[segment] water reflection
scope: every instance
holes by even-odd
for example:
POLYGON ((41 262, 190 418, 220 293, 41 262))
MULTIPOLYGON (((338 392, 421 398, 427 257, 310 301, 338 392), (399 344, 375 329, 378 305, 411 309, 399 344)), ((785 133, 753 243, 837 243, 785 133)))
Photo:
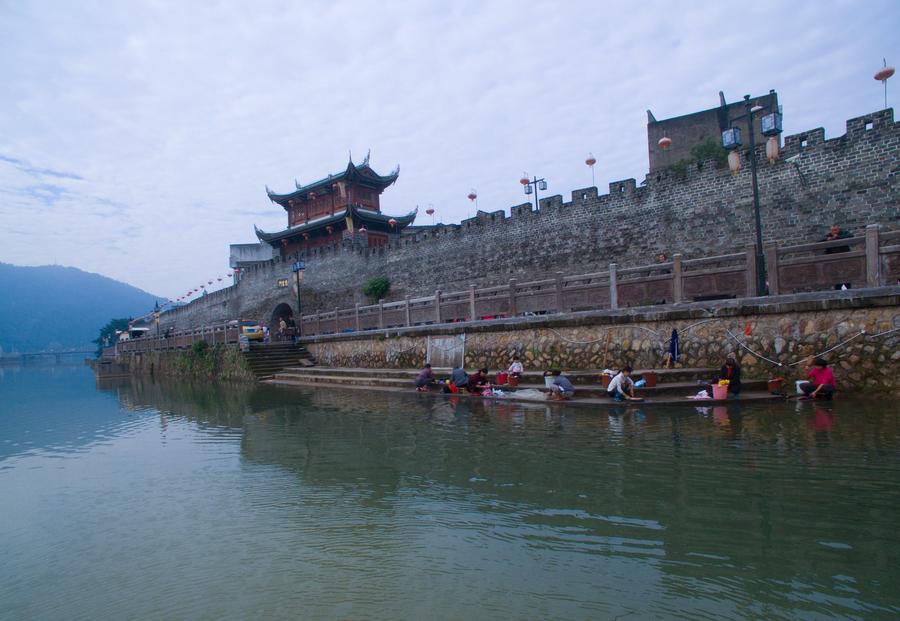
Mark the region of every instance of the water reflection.
MULTIPOLYGON (((742 409, 741 404, 681 410, 622 407, 599 411, 423 395, 168 383, 137 379, 102 384, 87 400, 101 418, 73 417, 106 430, 85 443, 120 440, 134 466, 123 474, 132 492, 106 480, 109 511, 129 516, 129 529, 151 541, 169 541, 168 552, 141 546, 145 557, 158 563, 187 562, 182 547, 210 562, 191 561, 192 591, 149 569, 155 589, 168 588, 179 617, 203 611, 213 593, 222 601, 221 616, 241 616, 247 604, 215 587, 230 578, 257 588, 244 598, 277 617, 297 616, 272 602, 303 601, 302 616, 403 618, 434 617, 609 617, 633 612, 643 617, 844 617, 899 613, 895 566, 900 434, 896 418, 872 402, 836 401, 827 405, 782 403, 742 409), (183 534, 153 522, 156 509, 175 516, 183 534), (135 489, 150 506, 135 512, 135 489)), ((13 553, 25 560, 26 540, 13 543, 13 553)), ((137 612, 133 607, 107 605, 102 612, 137 612)), ((60 444, 58 437, 44 447, 32 445, 30 456, 60 444)), ((46 404, 23 418, 48 414, 54 408, 46 404)))

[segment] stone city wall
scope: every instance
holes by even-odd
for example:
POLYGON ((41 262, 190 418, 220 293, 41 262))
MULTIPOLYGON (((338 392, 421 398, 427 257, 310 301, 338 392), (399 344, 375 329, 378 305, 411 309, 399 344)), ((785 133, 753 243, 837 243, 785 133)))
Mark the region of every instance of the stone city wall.
POLYGON ((338 367, 393 368, 417 368, 426 362, 430 338, 433 359, 444 355, 435 345, 446 346, 453 336, 464 339, 464 359, 467 370, 486 367, 493 371, 506 368, 514 354, 520 354, 527 369, 587 369, 618 368, 627 364, 637 368, 659 368, 665 360, 672 329, 678 330, 681 352, 680 367, 719 367, 728 353, 737 356, 747 378, 782 377, 791 381, 805 377, 806 359, 836 347, 824 356, 833 366, 839 388, 848 391, 881 391, 900 394, 900 287, 892 287, 889 292, 835 292, 781 296, 753 305, 736 301, 690 304, 681 308, 638 312, 591 312, 540 318, 524 318, 476 323, 454 332, 451 326, 389 330, 362 337, 349 334, 307 338, 306 346, 321 365, 338 367))
MULTIPOLYGON (((609 194, 598 195, 597 187, 575 190, 567 203, 558 195, 541 199, 539 212, 527 204, 512 207, 510 217, 500 210, 465 220, 459 225, 443 225, 399 237, 388 247, 364 250, 350 243, 316 249, 306 259, 305 280, 301 288, 304 312, 328 311, 366 302, 360 290, 367 279, 384 275, 391 280, 390 300, 433 294, 434 290, 464 291, 472 284, 482 287, 505 283, 513 277, 521 281, 552 277, 557 270, 573 275, 606 268, 611 261, 623 267, 652 263, 658 253, 682 253, 686 259, 741 251, 754 241, 750 168, 744 157, 744 169, 736 176, 708 161, 694 164, 682 174, 669 170, 651 173, 639 187, 633 179, 609 183, 609 194)), ((861 235, 866 225, 877 223, 890 230, 900 225, 900 130, 890 109, 846 121, 846 135, 826 141, 821 128, 785 137, 783 158, 771 166, 761 157, 759 183, 764 241, 797 244, 819 240, 834 221, 854 235, 861 235)), ((279 302, 297 308, 294 288, 277 286, 278 279, 292 279, 289 256, 246 270, 239 284, 199 299, 162 317, 161 325, 185 328, 246 316, 268 323, 279 302)))

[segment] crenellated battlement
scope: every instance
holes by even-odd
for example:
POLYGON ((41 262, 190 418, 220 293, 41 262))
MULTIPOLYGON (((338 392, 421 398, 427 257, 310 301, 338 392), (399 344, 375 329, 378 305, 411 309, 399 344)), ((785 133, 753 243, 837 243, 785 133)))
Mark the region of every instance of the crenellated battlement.
MULTIPOLYGON (((462 290, 472 284, 487 286, 504 283, 512 277, 524 280, 551 277, 556 271, 583 272, 615 262, 621 267, 647 264, 650 257, 680 253, 686 258, 741 251, 754 240, 750 167, 743 154, 744 168, 735 176, 712 160, 696 162, 678 169, 671 167, 649 172, 640 184, 633 178, 612 181, 603 195, 596 187, 573 189, 566 200, 559 194, 541 197, 537 211, 530 202, 492 211, 482 211, 458 224, 417 227, 401 235, 392 235, 387 246, 369 249, 348 236, 340 242, 264 262, 244 270, 241 282, 171 312, 181 317, 194 316, 199 308, 219 309, 235 317, 260 311, 277 300, 296 305, 292 287, 276 289, 276 281, 290 276, 290 262, 299 257, 308 262, 301 294, 307 311, 327 310, 364 301, 360 291, 366 279, 386 275, 392 283, 390 299, 433 294, 435 289, 462 290)), ((900 128, 890 108, 846 120, 846 134, 828 139, 821 127, 783 137, 782 157, 772 166, 765 161, 764 145, 758 145, 760 201, 764 241, 791 244, 818 241, 833 222, 856 235, 872 222, 890 227, 900 225, 900 128)))

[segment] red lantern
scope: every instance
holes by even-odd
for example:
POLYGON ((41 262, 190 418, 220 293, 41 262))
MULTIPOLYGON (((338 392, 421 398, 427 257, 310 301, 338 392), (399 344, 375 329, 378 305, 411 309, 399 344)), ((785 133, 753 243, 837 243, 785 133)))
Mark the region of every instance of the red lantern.
POLYGON ((426 214, 430 216, 434 215, 435 211, 434 209, 430 208, 428 209, 426 209, 426 214))
POLYGON ((473 188, 467 196, 469 200, 474 202, 477 198, 477 194, 475 190, 473 188))
POLYGON ((596 163, 596 159, 590 152, 589 154, 584 163, 590 167, 593 167, 596 163))
POLYGON ((396 219, 392 218, 390 220, 389 218, 388 224, 392 227, 396 227, 398 223, 398 222, 396 219))
POLYGON ((658 142, 659 147, 664 151, 670 148, 672 144, 672 140, 670 138, 663 136, 658 142))
POLYGON ((768 140, 766 144, 766 155, 768 160, 770 164, 774 164, 778 160, 780 153, 780 147, 779 142, 777 137, 771 136, 768 140))
POLYGON ((874 79, 884 82, 895 74, 895 70, 893 67, 888 67, 886 66, 874 74, 874 79))
POLYGON ((728 159, 729 168, 733 175, 737 175, 741 169, 742 166, 739 152, 736 149, 729 152, 728 159))
POLYGON ((521 177, 519 181, 523 186, 528 185, 530 181, 529 180, 527 174, 528 173, 523 173, 523 176, 521 177))

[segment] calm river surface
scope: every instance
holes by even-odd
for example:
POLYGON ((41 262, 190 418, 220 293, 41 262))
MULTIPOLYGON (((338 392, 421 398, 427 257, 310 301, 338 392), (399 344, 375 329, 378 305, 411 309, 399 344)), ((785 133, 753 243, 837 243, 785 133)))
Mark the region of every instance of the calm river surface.
POLYGON ((694 619, 895 618, 900 614, 900 430, 896 404, 840 400, 825 407, 794 403, 723 409, 597 411, 447 400, 424 395, 198 385, 134 380, 98 385, 87 367, 25 367, 0 371, 0 619, 525 619, 688 618, 694 619))

